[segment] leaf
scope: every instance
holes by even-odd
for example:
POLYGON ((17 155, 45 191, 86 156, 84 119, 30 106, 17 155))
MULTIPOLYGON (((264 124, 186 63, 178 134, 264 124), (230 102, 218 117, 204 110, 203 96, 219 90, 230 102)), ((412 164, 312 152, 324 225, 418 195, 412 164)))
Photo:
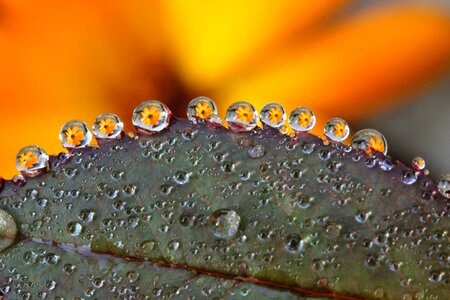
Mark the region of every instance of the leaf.
POLYGON ((0 207, 13 217, 19 228, 18 243, 1 253, 0 283, 7 299, 29 292, 35 297, 44 290, 50 298, 70 293, 85 298, 87 288, 94 298, 129 297, 121 294, 122 288, 153 297, 152 290, 162 288, 163 296, 172 293, 168 287, 181 290, 177 297, 207 297, 199 293, 205 288, 218 297, 231 298, 245 297, 239 290, 246 288, 249 300, 270 293, 274 298, 317 297, 348 299, 371 298, 401 299, 428 298, 446 298, 449 293, 449 203, 438 194, 433 180, 379 154, 372 156, 340 144, 326 144, 317 137, 307 134, 292 138, 270 129, 235 134, 222 128, 214 129, 176 119, 168 129, 156 135, 102 142, 101 147, 73 151, 69 161, 62 156, 51 158, 51 170, 45 175, 28 179, 23 188, 6 181, 0 196, 0 207), (63 272, 66 261, 76 266, 75 280, 68 281, 63 272), (62 258, 52 266, 42 261, 43 251, 62 258), (24 252, 35 252, 40 258, 28 265, 24 252), (132 271, 140 274, 135 282, 127 284, 126 273, 132 271), (105 279, 102 288, 93 285, 94 278, 105 279), (50 279, 57 283, 52 291, 45 285, 50 279), (116 283, 111 278, 116 271, 123 280, 116 283))

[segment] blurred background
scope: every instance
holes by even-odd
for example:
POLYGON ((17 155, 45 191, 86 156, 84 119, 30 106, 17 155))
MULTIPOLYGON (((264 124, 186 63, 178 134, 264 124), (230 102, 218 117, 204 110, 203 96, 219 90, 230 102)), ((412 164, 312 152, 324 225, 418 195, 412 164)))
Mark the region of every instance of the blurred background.
POLYGON ((126 131, 133 130, 130 120, 133 109, 143 100, 156 99, 167 104, 176 115, 185 117, 186 103, 194 97, 202 95, 210 97, 217 103, 221 117, 230 104, 238 100, 250 101, 259 110, 266 102, 277 101, 289 111, 298 106, 307 106, 315 112, 318 121, 314 133, 322 134, 323 125, 329 118, 338 116, 348 120, 353 134, 364 126, 378 129, 387 137, 390 156, 407 164, 417 154, 425 159, 433 177, 450 172, 450 0, 411 1, 283 0, 216 1, 210 0, 184 1, 83 1, 71 4, 63 1, 47 1, 32 5, 28 2, 0 0, 0 175, 7 179, 16 174, 15 157, 18 149, 35 143, 52 155, 62 150, 58 138, 59 129, 67 120, 80 119, 91 125, 98 114, 106 112, 116 113, 125 121, 126 131))

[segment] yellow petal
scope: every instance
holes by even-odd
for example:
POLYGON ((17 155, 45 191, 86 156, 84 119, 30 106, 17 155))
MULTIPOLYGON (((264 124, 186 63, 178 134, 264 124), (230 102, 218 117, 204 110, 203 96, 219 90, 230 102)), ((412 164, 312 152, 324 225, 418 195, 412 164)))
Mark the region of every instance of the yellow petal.
MULTIPOLYGON (((301 44, 281 53, 269 63, 261 66, 227 84, 215 95, 222 115, 228 106, 237 99, 245 99, 259 107, 275 99, 284 105, 288 113, 297 106, 307 106, 315 112, 318 122, 323 122, 322 118, 330 115, 343 117, 351 121, 361 119, 376 111, 390 106, 394 97, 414 90, 427 82, 449 66, 450 52, 450 17, 436 9, 420 6, 401 6, 397 5, 361 13, 353 19, 346 21, 335 28, 318 36, 308 44, 301 44)), ((315 133, 322 133, 323 128, 316 126, 315 133)))
POLYGON ((303 1, 294 0, 272 1, 251 0, 247 1, 234 0, 224 1, 196 0, 192 1, 177 0, 175 1, 163 1, 165 17, 163 20, 167 29, 169 40, 168 52, 172 54, 173 60, 187 84, 200 90, 207 89, 220 84, 225 77, 232 76, 245 69, 247 65, 252 65, 274 49, 281 47, 295 35, 296 38, 307 31, 343 6, 348 0, 325 0, 303 1))

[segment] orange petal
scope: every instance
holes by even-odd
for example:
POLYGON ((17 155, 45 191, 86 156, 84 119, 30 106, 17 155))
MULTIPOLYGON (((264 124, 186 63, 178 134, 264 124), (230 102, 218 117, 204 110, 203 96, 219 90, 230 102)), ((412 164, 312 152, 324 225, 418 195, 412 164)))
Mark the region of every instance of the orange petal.
POLYGON ((0 69, 0 133, 2 140, 0 151, 0 176, 9 177, 17 173, 14 162, 17 151, 25 145, 34 144, 40 145, 49 154, 56 154, 62 149, 58 140, 58 131, 67 120, 80 119, 92 124, 98 114, 106 112, 117 112, 126 122, 127 130, 131 129, 130 114, 138 103, 150 98, 156 99, 170 96, 167 91, 173 90, 172 75, 160 56, 164 42, 159 31, 158 5, 152 4, 124 2, 123 4, 98 2, 94 1, 70 4, 52 0, 42 5, 31 6, 17 1, 3 1, 0 5, 0 69))
POLYGON ((199 90, 209 89, 213 86, 220 85, 222 80, 228 76, 233 76, 265 55, 280 47, 294 35, 298 37, 300 33, 304 33, 346 4, 350 0, 325 0, 303 1, 294 0, 278 1, 262 1, 258 0, 242 1, 237 0, 221 1, 198 0, 192 1, 178 0, 174 1, 163 1, 165 17, 163 21, 167 30, 170 44, 168 48, 185 82, 199 90))
MULTIPOLYGON (((317 37, 308 44, 302 44, 280 54, 268 64, 263 65, 252 72, 236 79, 223 87, 215 96, 222 114, 231 103, 238 99, 244 99, 260 107, 271 101, 278 101, 283 104, 288 112, 299 106, 306 106, 312 109, 322 124, 324 116, 340 116, 350 120, 360 119, 391 104, 396 96, 413 91, 450 66, 450 17, 438 10, 422 6, 402 6, 398 5, 364 12, 352 19, 345 22, 336 28, 317 37)), ((322 133, 322 128, 316 127, 315 132, 322 133)))

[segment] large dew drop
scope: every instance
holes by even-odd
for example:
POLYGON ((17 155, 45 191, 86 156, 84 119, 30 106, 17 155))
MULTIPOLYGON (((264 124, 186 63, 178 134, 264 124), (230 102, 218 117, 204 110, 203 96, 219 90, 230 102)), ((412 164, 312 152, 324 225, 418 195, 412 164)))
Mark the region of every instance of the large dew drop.
POLYGON ((49 162, 48 164, 49 158, 47 154, 46 154, 44 150, 36 146, 28 146, 21 149, 18 153, 16 157, 16 166, 19 171, 31 177, 36 176, 43 173, 47 171, 49 167, 49 162))
POLYGON ((59 134, 59 138, 63 146, 68 149, 79 148, 83 148, 89 145, 92 139, 92 135, 87 125, 82 121, 76 120, 66 122, 61 129, 59 134))
POLYGON ((15 240, 18 232, 17 225, 12 216, 5 211, 0 209, 0 252, 4 250, 15 243, 15 240))
POLYGON ((216 211, 211 215, 210 219, 210 223, 212 230, 213 228, 214 235, 220 238, 230 238, 234 236, 237 232, 239 228, 241 218, 235 211, 227 209, 221 209, 216 211))
POLYGON ((187 109, 187 116, 189 120, 195 123, 200 119, 204 119, 202 120, 208 119, 209 116, 213 115, 217 115, 217 108, 215 104, 211 99, 207 97, 202 96, 200 97, 195 98, 189 102, 187 109))
POLYGON ((246 102, 236 102, 229 107, 226 113, 226 120, 230 129, 236 132, 242 132, 249 131, 253 129, 257 126, 258 118, 258 114, 254 107, 250 103, 246 102))
POLYGON ((113 139, 120 138, 122 134, 124 126, 123 122, 120 119, 117 115, 110 113, 106 113, 98 116, 95 121, 93 126, 93 130, 94 136, 98 139, 113 139))
POLYGON ((292 111, 289 117, 289 124, 294 131, 299 132, 307 132, 311 130, 312 130, 315 125, 316 121, 314 114, 311 110, 305 107, 298 107, 292 111))
POLYGON ((357 132, 353 137, 351 143, 352 147, 360 148, 368 153, 372 153, 376 151, 380 152, 386 155, 388 147, 387 148, 387 143, 385 137, 381 133, 376 130, 372 129, 364 129, 357 132))
POLYGON ((132 120, 133 124, 138 132, 142 134, 150 134, 161 131, 169 126, 172 115, 171 111, 167 106, 162 103, 158 101, 151 100, 140 104, 133 112, 132 120))
POLYGON ((286 114, 284 109, 280 104, 276 103, 268 103, 261 109, 260 116, 261 122, 269 126, 269 127, 278 128, 284 124, 286 120, 286 114))

